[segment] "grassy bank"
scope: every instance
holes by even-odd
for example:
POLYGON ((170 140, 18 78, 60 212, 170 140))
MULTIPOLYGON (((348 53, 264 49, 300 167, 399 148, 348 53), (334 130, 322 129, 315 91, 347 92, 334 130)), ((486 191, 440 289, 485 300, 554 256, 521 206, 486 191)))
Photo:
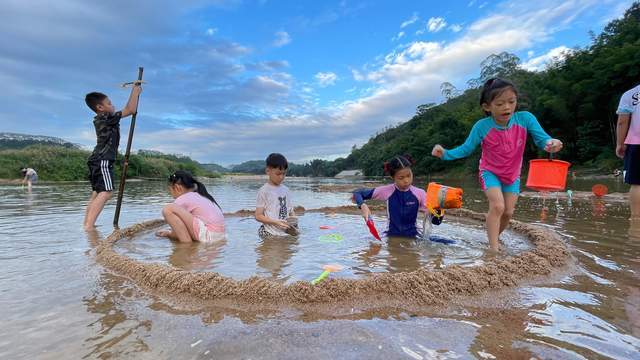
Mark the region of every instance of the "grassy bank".
MULTIPOLYGON (((90 154, 88 151, 57 146, 45 146, 37 145, 20 149, 0 150, 0 179, 14 179, 20 177, 20 168, 25 166, 33 168, 37 171, 40 179, 44 181, 65 181, 86 180, 88 176, 87 160, 90 154)), ((129 159, 128 177, 164 178, 176 170, 187 170, 197 176, 218 177, 219 174, 208 171, 202 168, 199 163, 187 157, 150 152, 141 151, 136 154, 132 154, 129 159)), ((115 166, 115 176, 119 179, 121 171, 122 155, 119 154, 115 166)))

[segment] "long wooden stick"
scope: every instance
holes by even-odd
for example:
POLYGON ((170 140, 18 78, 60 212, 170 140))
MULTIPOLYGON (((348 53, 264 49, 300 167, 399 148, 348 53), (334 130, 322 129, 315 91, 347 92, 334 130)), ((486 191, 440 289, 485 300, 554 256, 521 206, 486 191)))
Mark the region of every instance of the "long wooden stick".
MULTIPOLYGON (((130 153, 133 137, 137 113, 137 106, 136 109, 132 116, 128 138, 128 140, 122 168, 121 181, 120 179, 119 189, 113 223, 114 228, 119 228, 118 222, 121 208, 127 173, 128 168, 128 164, 130 153)), ((138 72, 138 81, 142 81, 143 71, 143 67, 139 67, 138 72)))

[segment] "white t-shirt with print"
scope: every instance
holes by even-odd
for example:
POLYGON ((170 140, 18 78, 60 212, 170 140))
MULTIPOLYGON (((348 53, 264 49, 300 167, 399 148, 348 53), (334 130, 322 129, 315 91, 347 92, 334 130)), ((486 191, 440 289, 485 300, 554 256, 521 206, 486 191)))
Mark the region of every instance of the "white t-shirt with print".
MULTIPOLYGON (((293 206, 291 200, 291 196, 289 193, 289 189, 284 185, 275 186, 269 183, 267 183, 258 190, 256 207, 265 209, 264 214, 271 219, 282 220, 286 220, 289 215, 293 210, 293 206)), ((273 225, 263 224, 264 229, 271 235, 282 236, 288 235, 285 231, 273 225)))
POLYGON ((631 114, 631 119, 628 132, 625 140, 625 144, 633 144, 635 145, 640 144, 640 84, 634 88, 624 93, 621 98, 617 111, 617 114, 631 114))

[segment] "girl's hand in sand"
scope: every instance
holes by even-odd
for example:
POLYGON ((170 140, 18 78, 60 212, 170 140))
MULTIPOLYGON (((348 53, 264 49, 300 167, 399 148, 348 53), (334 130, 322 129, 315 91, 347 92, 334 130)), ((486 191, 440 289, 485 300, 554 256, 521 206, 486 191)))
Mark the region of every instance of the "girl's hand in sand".
POLYGON ((563 144, 560 140, 556 139, 549 139, 546 144, 545 149, 547 152, 554 153, 558 152, 563 148, 563 144))
POLYGON ((441 145, 437 144, 438 145, 435 145, 432 151, 432 156, 436 157, 441 158, 444 156, 444 149, 441 145))
POLYGON ((366 204, 362 204, 361 207, 361 212, 364 218, 366 222, 371 215, 371 211, 370 210, 366 204))
POLYGON ((160 230, 155 233, 157 237, 170 237, 171 231, 169 230, 160 230))

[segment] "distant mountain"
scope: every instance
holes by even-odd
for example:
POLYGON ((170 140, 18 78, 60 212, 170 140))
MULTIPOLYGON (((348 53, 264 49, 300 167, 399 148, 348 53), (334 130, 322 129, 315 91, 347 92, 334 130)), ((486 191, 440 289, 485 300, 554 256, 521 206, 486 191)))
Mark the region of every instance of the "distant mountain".
POLYGON ((231 170, 218 164, 212 163, 208 163, 210 164, 200 164, 201 167, 206 170, 212 172, 223 173, 227 173, 231 170))
POLYGON ((20 149, 32 145, 36 145, 59 146, 67 148, 79 149, 81 145, 74 144, 63 139, 55 137, 38 135, 21 134, 15 133, 0 132, 0 149, 20 149))
POLYGON ((265 164, 264 160, 250 160, 252 161, 247 161, 237 165, 231 165, 230 168, 232 172, 241 173, 260 174, 264 174, 265 164))

